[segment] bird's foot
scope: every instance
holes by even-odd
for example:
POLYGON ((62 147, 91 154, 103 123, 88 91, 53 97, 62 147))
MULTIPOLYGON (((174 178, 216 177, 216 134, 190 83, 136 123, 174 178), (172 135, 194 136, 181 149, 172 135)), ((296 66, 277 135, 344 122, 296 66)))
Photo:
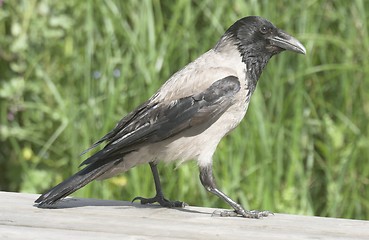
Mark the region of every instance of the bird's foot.
POLYGON ((151 198, 136 197, 131 201, 133 202, 137 200, 140 200, 140 203, 143 204, 151 204, 156 202, 160 204, 163 207, 171 208, 176 207, 183 208, 188 205, 187 204, 183 202, 179 201, 171 201, 166 199, 162 196, 156 195, 155 197, 151 198))
POLYGON ((242 209, 238 209, 240 210, 217 210, 213 212, 212 216, 229 217, 235 217, 240 216, 246 218, 255 218, 260 219, 258 218, 266 217, 270 215, 274 215, 272 212, 268 211, 264 211, 252 210, 250 211, 242 209))

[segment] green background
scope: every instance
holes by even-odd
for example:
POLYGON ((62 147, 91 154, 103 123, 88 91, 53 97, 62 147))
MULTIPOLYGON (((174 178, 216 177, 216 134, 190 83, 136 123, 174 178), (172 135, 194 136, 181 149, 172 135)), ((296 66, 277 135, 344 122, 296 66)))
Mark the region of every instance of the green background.
MULTIPOLYGON (((285 52, 272 58, 262 75, 245 119, 235 131, 221 142, 214 157, 215 176, 221 189, 248 209, 265 209, 276 212, 363 219, 369 219, 369 141, 368 137, 369 99, 369 46, 368 27, 369 1, 358 0, 350 1, 309 0, 303 1, 187 1, 133 0, 129 1, 19 0, 21 1, 0 1, 0 190, 40 193, 76 172, 80 163, 86 157, 78 155, 113 127, 118 120, 149 97, 175 72, 213 46, 228 27, 239 18, 249 15, 263 16, 301 41, 307 49, 307 56, 285 52)), ((164 191, 168 198, 182 200, 193 206, 228 207, 221 200, 205 191, 199 181, 196 163, 190 162, 177 168, 173 165, 159 165, 164 191)), ((149 166, 139 166, 124 174, 102 182, 95 181, 73 195, 80 197, 129 200, 138 195, 150 198, 155 193, 149 166)))

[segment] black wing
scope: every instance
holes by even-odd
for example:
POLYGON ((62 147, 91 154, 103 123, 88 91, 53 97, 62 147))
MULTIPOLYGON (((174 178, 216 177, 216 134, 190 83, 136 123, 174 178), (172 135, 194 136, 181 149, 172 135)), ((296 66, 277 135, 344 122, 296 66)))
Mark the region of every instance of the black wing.
POLYGON ((104 162, 109 159, 113 161, 119 159, 125 154, 138 149, 147 144, 164 140, 194 126, 206 123, 210 123, 216 119, 232 105, 234 97, 241 87, 237 77, 233 76, 228 76, 213 83, 211 86, 201 93, 182 98, 166 103, 153 103, 147 102, 143 104, 120 121, 114 129, 84 152, 84 153, 103 142, 108 141, 107 145, 101 150, 89 158, 84 161, 81 165, 90 164, 104 158, 104 162))

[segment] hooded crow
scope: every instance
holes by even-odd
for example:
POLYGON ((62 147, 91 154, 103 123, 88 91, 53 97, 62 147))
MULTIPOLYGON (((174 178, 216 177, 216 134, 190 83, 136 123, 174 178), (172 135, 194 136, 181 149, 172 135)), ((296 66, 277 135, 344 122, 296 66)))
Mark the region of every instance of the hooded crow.
POLYGON ((249 16, 236 21, 223 35, 214 47, 171 76, 151 98, 121 119, 113 129, 89 148, 84 153, 104 142, 105 146, 82 163, 83 169, 40 196, 35 202, 41 207, 47 207, 67 196, 96 179, 105 179, 126 171, 140 164, 149 164, 153 174, 156 191, 156 196, 152 198, 135 197, 143 204, 158 202, 162 207, 184 207, 184 203, 179 201, 170 201, 165 198, 162 191, 157 166, 158 161, 164 162, 196 160, 200 171, 200 180, 205 189, 221 198, 234 209, 220 212, 220 216, 239 216, 251 218, 257 218, 269 215, 269 211, 246 210, 239 204, 231 199, 216 186, 212 170, 212 157, 220 140, 237 126, 245 115, 252 95, 262 72, 271 57, 285 50, 305 54, 306 50, 299 41, 276 27, 266 19, 256 16, 249 16))

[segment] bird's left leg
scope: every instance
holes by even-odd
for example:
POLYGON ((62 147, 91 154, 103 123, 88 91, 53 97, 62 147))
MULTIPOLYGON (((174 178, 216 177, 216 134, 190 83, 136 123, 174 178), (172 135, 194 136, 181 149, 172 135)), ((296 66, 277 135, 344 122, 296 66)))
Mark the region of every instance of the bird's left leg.
POLYGON ((267 216, 273 213, 266 211, 251 210, 246 210, 239 204, 234 201, 229 197, 217 188, 212 171, 212 166, 211 164, 209 165, 204 167, 200 167, 200 179, 202 184, 205 188, 208 191, 216 195, 222 199, 226 202, 233 208, 234 208, 234 211, 227 211, 229 210, 221 211, 215 211, 214 214, 219 215, 223 217, 236 216, 240 216, 248 218, 258 218, 267 216))
POLYGON ((153 175, 155 186, 156 192, 156 196, 152 198, 135 197, 132 201, 132 202, 136 200, 140 200, 141 204, 155 203, 156 202, 160 204, 161 206, 170 208, 175 207, 184 207, 187 205, 183 202, 179 201, 171 201, 166 199, 163 194, 162 190, 159 176, 157 168, 157 164, 150 162, 150 167, 153 175))

